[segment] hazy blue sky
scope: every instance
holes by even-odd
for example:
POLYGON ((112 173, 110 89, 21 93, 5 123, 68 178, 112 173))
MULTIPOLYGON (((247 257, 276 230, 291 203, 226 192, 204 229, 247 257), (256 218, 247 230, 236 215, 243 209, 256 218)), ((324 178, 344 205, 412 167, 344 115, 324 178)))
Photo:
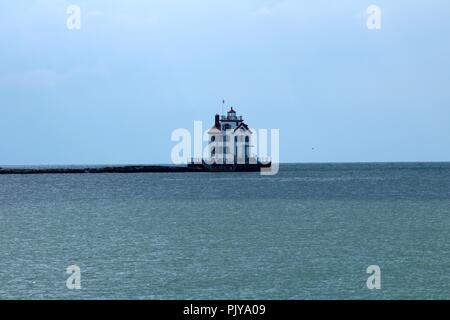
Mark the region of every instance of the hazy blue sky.
POLYGON ((168 163, 174 143, 170 141, 171 131, 182 126, 191 130, 194 120, 202 120, 210 126, 224 99, 241 113, 252 128, 280 128, 281 162, 411 161, 450 161, 450 1, 411 0, 381 1, 347 0, 333 1, 208 0, 108 1, 15 0, 0 2, 0 165, 31 164, 168 163), (372 3, 382 8, 382 30, 371 31, 366 28, 366 9, 372 3), (68 31, 66 7, 71 4, 80 5, 82 12, 81 31, 68 31))

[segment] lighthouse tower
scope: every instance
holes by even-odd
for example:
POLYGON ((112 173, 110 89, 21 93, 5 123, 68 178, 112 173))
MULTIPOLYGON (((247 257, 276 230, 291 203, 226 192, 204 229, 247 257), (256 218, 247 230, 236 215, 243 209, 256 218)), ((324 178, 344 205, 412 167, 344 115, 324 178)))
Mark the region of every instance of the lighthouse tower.
POLYGON ((250 144, 252 132, 244 122, 241 116, 237 116, 235 111, 232 106, 225 117, 225 115, 220 116, 216 113, 214 126, 208 131, 210 138, 210 161, 217 164, 246 164, 250 163, 250 144))

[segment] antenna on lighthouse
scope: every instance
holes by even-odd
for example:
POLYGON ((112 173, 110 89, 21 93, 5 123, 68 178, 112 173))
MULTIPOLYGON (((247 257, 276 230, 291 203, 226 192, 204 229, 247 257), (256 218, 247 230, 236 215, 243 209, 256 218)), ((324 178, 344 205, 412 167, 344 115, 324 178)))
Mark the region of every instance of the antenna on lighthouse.
POLYGON ((222 103, 222 111, 221 115, 225 114, 224 113, 224 107, 225 101, 223 98, 222 103))

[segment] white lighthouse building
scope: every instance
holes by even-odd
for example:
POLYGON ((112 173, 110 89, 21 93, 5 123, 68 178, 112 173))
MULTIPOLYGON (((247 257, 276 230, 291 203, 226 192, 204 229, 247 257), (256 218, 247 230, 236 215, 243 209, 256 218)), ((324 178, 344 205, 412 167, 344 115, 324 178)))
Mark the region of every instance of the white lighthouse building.
POLYGON ((225 117, 225 115, 220 116, 216 113, 214 126, 207 131, 210 137, 210 157, 209 162, 216 164, 245 164, 256 163, 256 159, 251 157, 251 147, 250 143, 252 133, 248 126, 244 123, 242 116, 237 116, 235 111, 232 106, 225 117))

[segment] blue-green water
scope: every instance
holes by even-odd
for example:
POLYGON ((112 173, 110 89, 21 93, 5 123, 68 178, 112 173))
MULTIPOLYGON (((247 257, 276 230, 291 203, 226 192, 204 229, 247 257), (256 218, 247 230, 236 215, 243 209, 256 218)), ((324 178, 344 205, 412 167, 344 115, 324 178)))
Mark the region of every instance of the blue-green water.
POLYGON ((407 299, 450 299, 450 164, 368 164, 282 165, 279 175, 268 177, 253 173, 225 173, 37 175, 21 175, 0 176, 0 298, 127 299, 407 299), (66 286, 66 267, 74 264, 81 268, 81 290, 69 290, 66 286), (366 286, 368 265, 379 265, 381 269, 381 290, 369 290, 366 286))

